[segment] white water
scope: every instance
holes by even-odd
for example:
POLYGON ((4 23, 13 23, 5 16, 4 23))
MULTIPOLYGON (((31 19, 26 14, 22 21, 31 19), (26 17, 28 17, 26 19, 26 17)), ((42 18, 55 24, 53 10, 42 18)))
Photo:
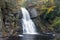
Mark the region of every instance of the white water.
POLYGON ((22 14, 23 16, 22 21, 23 33, 24 34, 37 34, 34 22, 31 20, 29 13, 26 8, 21 7, 22 14))

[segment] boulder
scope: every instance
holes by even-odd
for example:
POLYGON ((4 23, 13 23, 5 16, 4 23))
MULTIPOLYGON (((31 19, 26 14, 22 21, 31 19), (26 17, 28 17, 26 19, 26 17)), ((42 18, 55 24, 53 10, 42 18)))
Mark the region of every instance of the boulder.
POLYGON ((31 18, 34 18, 38 16, 38 13, 36 9, 34 8, 28 8, 28 10, 30 14, 31 18))

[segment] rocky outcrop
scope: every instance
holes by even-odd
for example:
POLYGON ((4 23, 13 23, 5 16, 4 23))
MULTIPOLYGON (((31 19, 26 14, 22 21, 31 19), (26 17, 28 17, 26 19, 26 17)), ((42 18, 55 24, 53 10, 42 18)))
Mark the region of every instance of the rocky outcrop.
POLYGON ((37 10, 33 7, 29 8, 31 7, 29 7, 27 8, 30 14, 31 18, 34 18, 38 16, 38 14, 37 10))
POLYGON ((2 24, 3 26, 2 21, 3 23, 2 18, 2 13, 0 8, 0 37, 2 37, 2 24))

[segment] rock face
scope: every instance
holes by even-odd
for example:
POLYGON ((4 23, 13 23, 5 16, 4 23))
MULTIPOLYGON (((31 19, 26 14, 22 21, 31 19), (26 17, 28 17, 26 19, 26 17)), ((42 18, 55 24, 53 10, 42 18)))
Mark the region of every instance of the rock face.
MULTIPOLYGON (((0 4, 0 8, 2 8, 2 11, 3 17, 2 17, 4 22, 3 23, 3 29, 2 27, 3 31, 3 35, 4 37, 7 36, 11 35, 12 33, 12 35, 17 33, 15 32, 19 32, 23 31, 21 29, 21 25, 18 23, 20 22, 19 19, 21 19, 22 16, 20 10, 21 5, 25 2, 22 0, 2 0, 4 1, 0 1, 0 3, 3 3, 1 4, 0 4), (20 31, 20 30, 21 30, 21 31, 20 31)), ((2 22, 1 20, 0 22, 2 22)), ((0 28, 1 28, 1 27, 0 26, 0 28)))
POLYGON ((0 37, 2 37, 2 17, 1 8, 0 11, 0 37))
POLYGON ((30 14, 31 18, 34 18, 38 16, 37 10, 34 8, 28 8, 28 10, 30 14))

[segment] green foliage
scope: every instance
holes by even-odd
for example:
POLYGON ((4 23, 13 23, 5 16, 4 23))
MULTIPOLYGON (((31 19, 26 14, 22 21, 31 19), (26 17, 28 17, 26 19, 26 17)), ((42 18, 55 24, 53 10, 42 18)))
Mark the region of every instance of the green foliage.
MULTIPOLYGON (((56 31, 59 31, 60 29, 60 6, 53 6, 49 7, 45 6, 42 8, 46 8, 44 9, 48 11, 44 12, 43 18, 44 22, 44 25, 47 26, 47 29, 49 29, 54 31, 55 28, 54 27, 58 28, 57 29, 56 31), (47 22, 45 22, 45 21, 46 21, 47 22), (46 24, 47 24, 48 25, 46 25, 46 24)), ((42 14, 43 14, 43 13, 42 12, 42 14)), ((43 22, 43 21, 42 20, 42 22, 43 22)), ((47 30, 47 31, 48 31, 49 30, 47 30)))
POLYGON ((60 27, 60 17, 56 17, 53 24, 55 25, 59 25, 60 27))

